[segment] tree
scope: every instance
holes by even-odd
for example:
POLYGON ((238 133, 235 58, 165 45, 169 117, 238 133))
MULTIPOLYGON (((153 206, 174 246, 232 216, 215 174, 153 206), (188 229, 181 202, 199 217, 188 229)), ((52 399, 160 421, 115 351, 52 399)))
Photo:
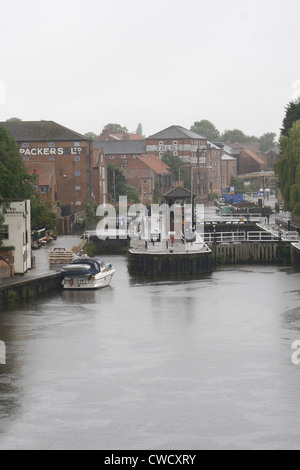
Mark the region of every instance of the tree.
POLYGON ((113 133, 122 134, 126 134, 128 133, 128 129, 126 127, 122 127, 120 124, 116 124, 110 123, 104 127, 102 132, 105 131, 109 131, 113 133))
POLYGON ((55 231, 57 226, 58 219, 56 214, 52 211, 50 202, 45 203, 41 201, 38 194, 34 194, 31 199, 31 226, 32 230, 38 230, 44 228, 47 230, 51 230, 55 231))
POLYGON ((202 120, 200 121, 196 121, 191 127, 191 131, 192 131, 204 137, 210 141, 213 142, 218 140, 220 136, 220 134, 216 127, 208 120, 202 120))
POLYGON ((170 153, 168 152, 163 155, 162 160, 170 169, 173 177, 174 182, 175 181, 179 181, 179 174, 180 176, 180 180, 184 180, 184 186, 189 188, 190 184, 189 174, 187 170, 183 165, 183 163, 179 156, 174 156, 170 153))
POLYGON ((8 119, 7 118, 6 122, 22 122, 22 119, 16 117, 13 117, 8 119))
POLYGON ((96 134, 92 132, 87 132, 89 133, 85 133, 84 135, 87 139, 92 140, 94 140, 97 136, 96 134))
POLYGON ((115 202, 117 202, 120 196, 127 196, 129 202, 133 202, 136 203, 140 201, 139 193, 135 188, 127 184, 125 177, 122 171, 117 167, 115 165, 109 164, 107 168, 108 191, 109 191, 111 199, 115 202))
POLYGON ((136 133, 142 137, 143 137, 143 128, 141 123, 139 123, 137 128, 136 133))
POLYGON ((248 141, 248 137, 244 134, 244 132, 238 129, 233 129, 235 130, 225 130, 225 131, 221 137, 221 140, 226 143, 228 142, 231 143, 240 142, 238 143, 243 143, 248 141))
POLYGON ((269 132, 262 135, 259 139, 260 150, 263 152, 265 152, 275 147, 276 145, 275 139, 277 134, 269 132))
POLYGON ((287 137, 288 137, 290 129, 291 129, 294 123, 298 120, 300 120, 300 102, 298 99, 297 101, 293 101, 288 103, 288 104, 285 108, 286 113, 283 122, 283 126, 281 129, 281 135, 287 137))
POLYGON ((300 119, 294 123, 287 136, 283 135, 280 140, 281 155, 276 165, 276 171, 279 177, 279 184, 283 197, 285 210, 290 211, 296 215, 300 215, 300 119))

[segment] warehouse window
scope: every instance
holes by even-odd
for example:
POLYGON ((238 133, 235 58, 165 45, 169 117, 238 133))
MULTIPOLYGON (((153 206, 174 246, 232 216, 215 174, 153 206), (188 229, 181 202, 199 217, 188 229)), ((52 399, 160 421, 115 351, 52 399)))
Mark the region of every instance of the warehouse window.
POLYGON ((0 240, 8 240, 9 238, 9 230, 8 225, 3 225, 1 226, 0 227, 0 240))
POLYGON ((24 149, 28 149, 29 147, 29 143, 23 143, 23 147, 24 149))
POLYGON ((80 162, 80 160, 81 160, 79 155, 75 156, 74 157, 74 161, 76 162, 80 162))
POLYGON ((81 177, 81 172, 82 171, 79 170, 75 171, 75 176, 79 177, 80 175, 81 177))
POLYGON ((114 155, 110 155, 109 158, 110 160, 111 158, 111 160, 115 158, 114 155))
POLYGON ((74 142, 74 147, 80 147, 80 142, 74 142))
POLYGON ((122 155, 121 158, 122 159, 126 159, 126 155, 122 155))
POLYGON ((49 142, 48 145, 49 148, 55 148, 55 143, 53 142, 49 142))

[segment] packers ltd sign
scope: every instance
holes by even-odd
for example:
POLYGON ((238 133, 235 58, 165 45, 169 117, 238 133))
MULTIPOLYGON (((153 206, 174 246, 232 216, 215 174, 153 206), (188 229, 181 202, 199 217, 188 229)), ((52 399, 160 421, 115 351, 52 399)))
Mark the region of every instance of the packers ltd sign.
POLYGON ((27 156, 52 156, 73 155, 85 155, 86 153, 86 148, 78 147, 70 147, 48 148, 49 147, 42 148, 39 147, 35 148, 26 148, 28 149, 22 148, 20 149, 20 153, 22 157, 27 156))

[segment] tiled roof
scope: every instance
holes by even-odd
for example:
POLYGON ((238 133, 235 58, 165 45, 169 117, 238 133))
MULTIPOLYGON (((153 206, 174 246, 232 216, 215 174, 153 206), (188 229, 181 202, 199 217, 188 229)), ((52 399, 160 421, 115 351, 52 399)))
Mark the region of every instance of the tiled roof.
POLYGON ((102 141, 118 140, 116 141, 124 140, 143 140, 145 139, 138 134, 121 134, 111 133, 109 134, 103 134, 99 136, 94 139, 95 142, 102 141))
POLYGON ((180 186, 179 186, 168 192, 169 193, 164 194, 164 198, 173 198, 177 199, 183 198, 187 198, 191 197, 192 192, 180 186))
POLYGON ((168 128, 153 135, 148 137, 146 140, 173 139, 181 140, 184 139, 205 139, 206 141, 206 138, 194 132, 188 130, 181 126, 177 126, 173 125, 168 128))
POLYGON ((153 170, 155 173, 160 174, 165 174, 169 175, 170 173, 170 169, 162 160, 155 156, 140 156, 139 159, 141 161, 153 170))
POLYGON ((54 171, 54 163, 50 162, 40 162, 28 161, 24 161, 24 163, 29 174, 32 175, 37 174, 38 176, 38 185, 41 186, 50 186, 51 188, 54 171))
POLYGON ((123 140, 121 141, 94 141, 93 144, 94 148, 103 148, 104 152, 104 155, 133 155, 146 154, 146 145, 145 140, 123 140))
POLYGON ((242 149, 244 153, 248 154, 248 155, 258 163, 261 165, 265 165, 265 162, 256 154, 250 150, 244 149, 242 149))
POLYGON ((18 122, 10 121, 8 122, 0 122, 0 126, 6 127, 5 128, 10 131, 14 138, 18 142, 35 142, 76 141, 87 141, 88 139, 82 135, 63 126, 52 121, 16 121, 18 122))

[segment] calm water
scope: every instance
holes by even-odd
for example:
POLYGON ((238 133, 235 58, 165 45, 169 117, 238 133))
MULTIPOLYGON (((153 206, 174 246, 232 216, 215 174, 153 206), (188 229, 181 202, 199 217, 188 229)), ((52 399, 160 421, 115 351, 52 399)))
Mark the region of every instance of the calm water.
POLYGON ((0 339, 6 342, 8 351, 7 366, 0 366, 0 449, 191 449, 300 448, 300 367, 291 364, 292 342, 300 338, 300 273, 274 267, 250 267, 221 270, 208 277, 181 282, 146 282, 128 277, 125 257, 113 257, 117 272, 111 288, 95 292, 59 292, 13 310, 2 309, 0 316, 0 339))

